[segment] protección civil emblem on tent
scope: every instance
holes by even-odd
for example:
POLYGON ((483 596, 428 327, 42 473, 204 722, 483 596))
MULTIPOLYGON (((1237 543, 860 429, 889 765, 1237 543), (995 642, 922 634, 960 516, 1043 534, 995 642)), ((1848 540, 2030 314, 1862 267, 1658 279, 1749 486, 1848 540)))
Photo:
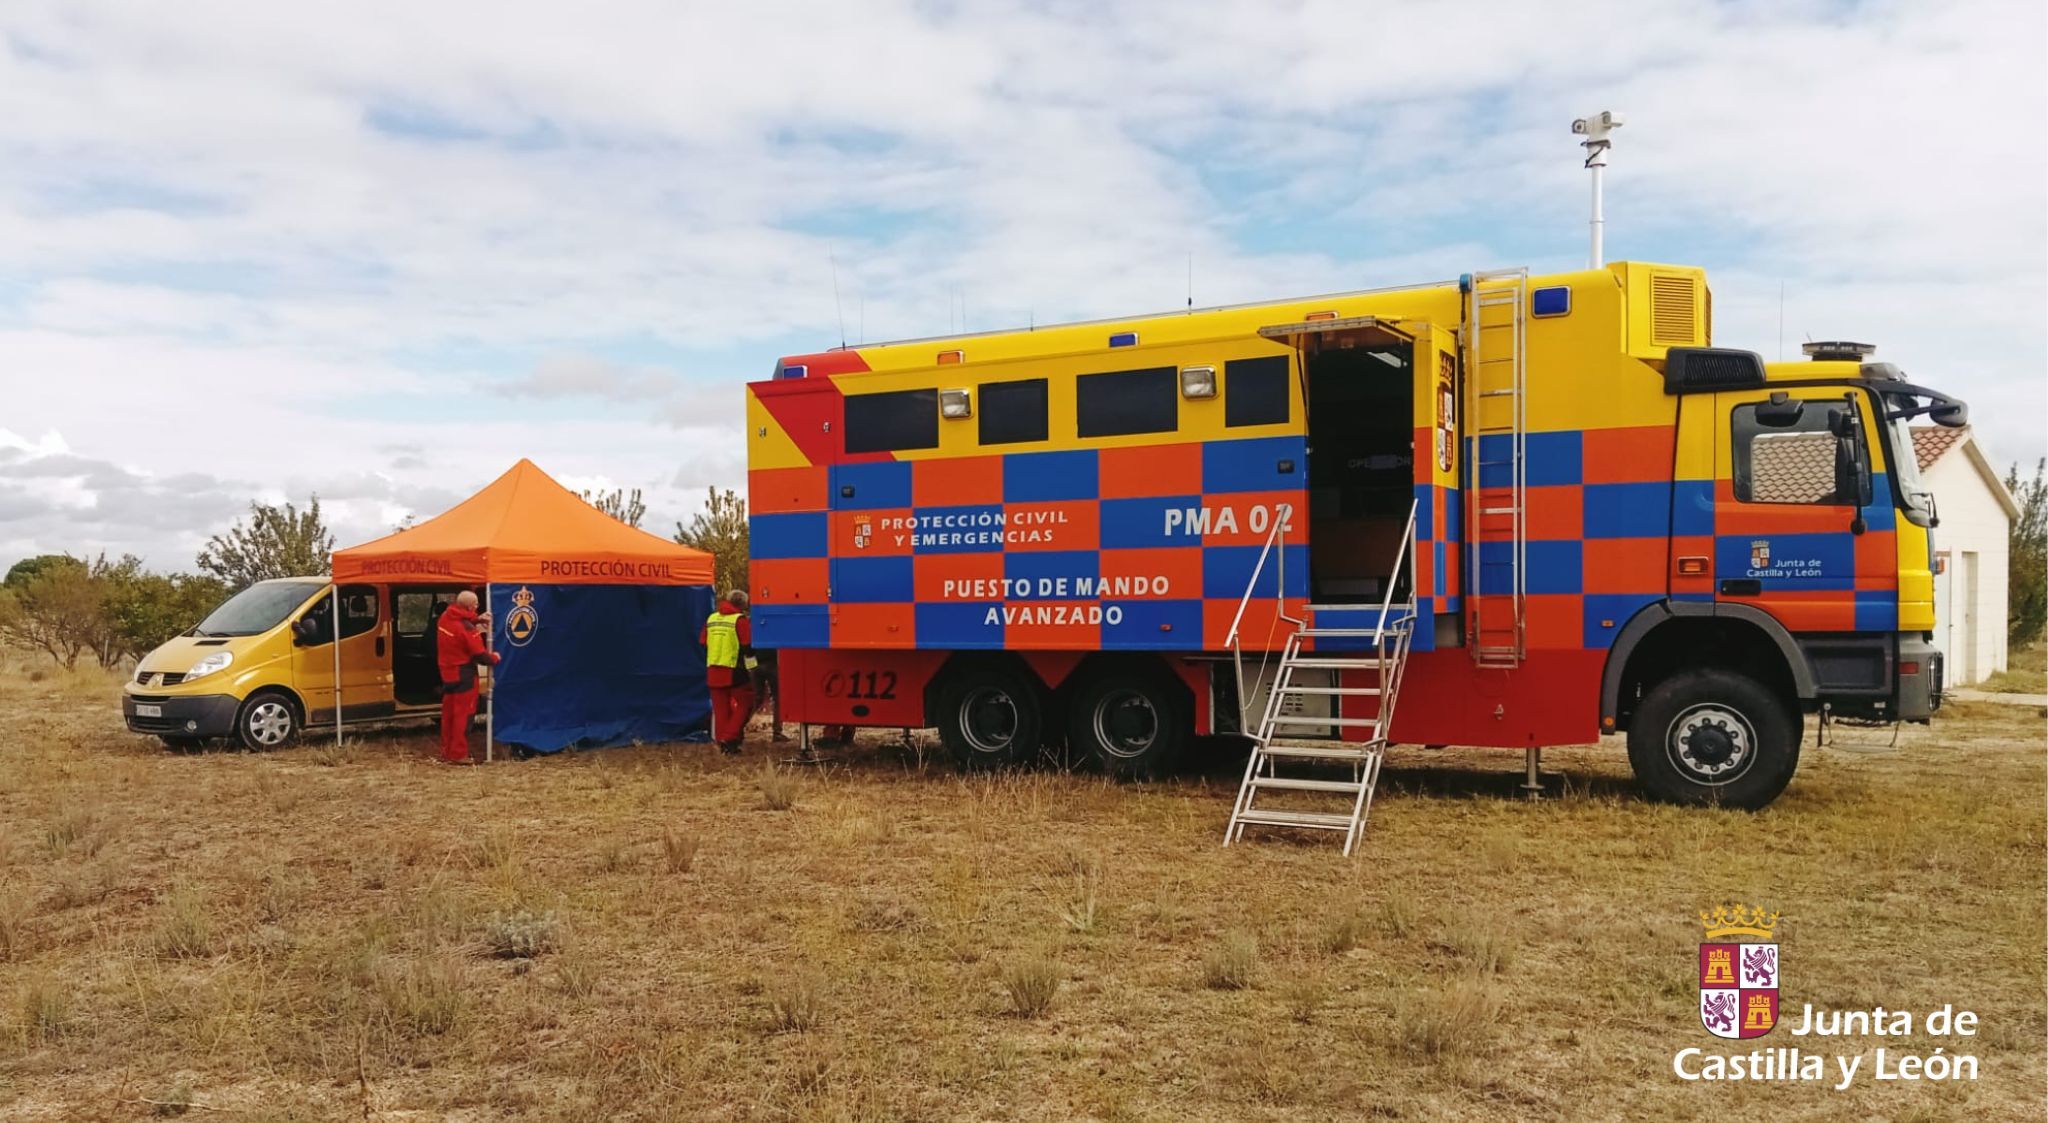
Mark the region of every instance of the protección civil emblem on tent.
POLYGON ((523 586, 511 595, 515 606, 507 615, 505 624, 509 641, 516 647, 523 647, 533 639, 539 624, 539 614, 533 606, 535 596, 528 587, 523 586))
POLYGON ((1699 913, 1707 941, 1699 946, 1700 1019, 1707 1030, 1719 1038, 1742 1039, 1762 1037, 1779 1022, 1780 947, 1773 939, 1780 913, 1730 904, 1699 913), (1763 942, 1738 942, 1739 938, 1752 938, 1763 942))

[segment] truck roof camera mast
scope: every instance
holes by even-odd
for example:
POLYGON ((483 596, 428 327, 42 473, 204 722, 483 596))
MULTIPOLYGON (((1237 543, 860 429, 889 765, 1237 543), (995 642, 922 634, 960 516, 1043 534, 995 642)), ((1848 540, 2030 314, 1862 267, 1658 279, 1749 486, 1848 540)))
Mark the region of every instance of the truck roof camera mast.
POLYGON ((1603 174, 1608 162, 1607 153, 1611 146, 1610 133, 1625 124, 1623 113, 1602 111, 1596 114, 1575 120, 1571 131, 1586 138, 1582 143, 1587 152, 1584 166, 1591 171, 1590 267, 1596 269, 1604 266, 1604 231, 1603 174))

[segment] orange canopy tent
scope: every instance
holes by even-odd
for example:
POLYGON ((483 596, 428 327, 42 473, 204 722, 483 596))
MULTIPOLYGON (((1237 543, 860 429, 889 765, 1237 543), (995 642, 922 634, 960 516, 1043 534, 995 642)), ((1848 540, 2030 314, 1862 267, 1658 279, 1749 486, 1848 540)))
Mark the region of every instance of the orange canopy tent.
POLYGON ((712 555, 620 523, 564 487, 529 460, 525 459, 473 496, 433 519, 368 543, 333 553, 333 580, 342 581, 667 585, 709 585, 713 577, 712 555))
POLYGON ((713 606, 713 556, 623 524, 562 486, 524 458, 477 494, 424 523, 332 555, 333 582, 383 585, 479 586, 492 619, 490 646, 503 660, 493 671, 487 747, 500 739, 539 752, 641 741, 677 740, 698 733, 709 718, 709 700, 699 631, 713 606))

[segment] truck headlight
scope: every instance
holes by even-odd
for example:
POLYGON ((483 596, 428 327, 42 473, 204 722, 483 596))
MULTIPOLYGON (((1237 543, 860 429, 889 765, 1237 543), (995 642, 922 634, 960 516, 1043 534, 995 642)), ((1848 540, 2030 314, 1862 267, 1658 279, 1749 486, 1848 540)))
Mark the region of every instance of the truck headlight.
POLYGON ((186 682, 223 670, 233 663, 233 654, 226 651, 217 651, 205 656, 186 673, 185 678, 186 682))

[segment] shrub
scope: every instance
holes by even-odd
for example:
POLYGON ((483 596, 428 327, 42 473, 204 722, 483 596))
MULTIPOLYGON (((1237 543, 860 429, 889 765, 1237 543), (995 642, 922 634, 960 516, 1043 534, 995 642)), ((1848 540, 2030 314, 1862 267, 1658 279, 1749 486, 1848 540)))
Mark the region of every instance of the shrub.
POLYGON ((191 886, 179 886, 174 888, 162 904, 154 941, 156 953, 167 958, 196 958, 212 954, 214 941, 214 929, 205 898, 191 886))
POLYGON ((792 772, 779 769, 770 762, 763 770, 757 781, 765 809, 778 811, 791 810, 795 804, 799 786, 798 780, 792 772))
POLYGON ((1038 955, 1006 964, 1002 969, 1001 980, 1014 1013, 1025 1018, 1040 1018, 1048 1012, 1061 982, 1060 966, 1049 955, 1038 955))
POLYGON ((1359 944, 1364 934, 1365 918, 1359 910, 1352 908, 1338 913, 1327 919, 1320 934, 1320 945, 1326 953, 1336 955, 1348 952, 1359 944))
POLYGON ((1078 933, 1092 932, 1097 925, 1098 911, 1099 867, 1091 865, 1087 870, 1074 874, 1071 892, 1059 910, 1060 917, 1071 930, 1078 933))
POLYGON ((559 943, 559 925, 553 912, 534 913, 522 912, 496 914, 488 920, 485 927, 484 940, 493 956, 506 959, 531 958, 555 949, 559 943))
POLYGON ((456 1025, 467 1005, 467 992, 461 965, 448 960, 412 961, 401 963, 383 962, 374 974, 376 992, 386 1014, 395 1029, 409 1036, 436 1036, 446 1033, 456 1025))
POLYGON ((1258 956, 1257 942, 1249 933, 1233 932, 1225 936, 1221 942, 1206 954, 1203 966, 1203 981, 1208 988, 1232 990, 1245 989, 1252 985, 1258 956))
POLYGON ((1290 974, 1282 989, 1282 998, 1292 1019, 1304 1025, 1312 1021, 1315 1013, 1327 999, 1330 987, 1328 977, 1319 969, 1303 967, 1290 974))
POLYGON ((1462 1055, 1480 1051, 1489 1040, 1499 1017, 1499 1001, 1488 983, 1482 979, 1466 977, 1452 980, 1442 991, 1419 993, 1402 1004, 1396 1015, 1402 1040, 1410 1049, 1428 1056, 1462 1055))
POLYGON ((793 1033, 809 1032, 822 1021, 822 982, 816 975, 801 972, 780 978, 764 987, 771 1026, 778 1032, 793 1033))
POLYGON ((1443 926, 1440 945, 1465 961, 1472 970, 1482 974, 1494 974, 1506 967, 1511 957, 1511 947, 1501 929, 1492 923, 1473 916, 1456 917, 1443 926))
POLYGON ((692 868, 700 847, 700 838, 689 830, 672 828, 665 832, 662 840, 664 860, 668 872, 677 874, 688 873, 692 868))
POLYGON ((36 976, 25 984, 18 997, 20 1023, 28 1041, 34 1044, 44 1044, 63 1036, 72 1026, 73 1018, 69 995, 49 976, 36 976))
POLYGON ((11 960, 25 950, 27 941, 26 926, 33 909, 30 899, 24 894, 10 890, 0 895, 0 962, 11 960))
POLYGON ((147 1100, 152 1115, 163 1117, 172 1117, 185 1115, 195 1105, 195 1095, 189 1086, 182 1084, 147 1100))

